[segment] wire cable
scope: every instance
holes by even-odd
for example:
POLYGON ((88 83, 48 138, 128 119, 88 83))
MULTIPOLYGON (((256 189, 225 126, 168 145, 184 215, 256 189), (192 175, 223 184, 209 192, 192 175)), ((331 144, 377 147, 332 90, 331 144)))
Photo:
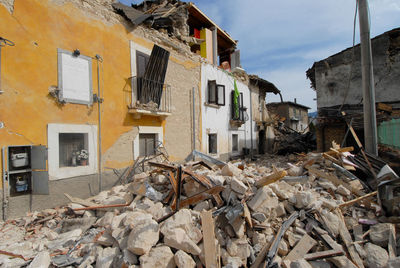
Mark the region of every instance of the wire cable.
POLYGON ((353 29, 352 48, 352 56, 350 64, 350 70, 348 80, 347 87, 343 101, 338 111, 341 112, 346 100, 347 99, 350 88, 352 74, 353 72, 353 65, 355 57, 355 53, 354 49, 355 45, 355 39, 356 23, 358 7, 358 0, 356 2, 356 4, 354 18, 353 25, 353 29))

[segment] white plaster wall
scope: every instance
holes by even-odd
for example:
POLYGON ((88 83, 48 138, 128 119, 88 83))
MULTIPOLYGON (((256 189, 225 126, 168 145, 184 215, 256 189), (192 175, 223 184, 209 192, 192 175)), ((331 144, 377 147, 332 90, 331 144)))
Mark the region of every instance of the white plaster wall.
POLYGON ((48 124, 48 156, 49 180, 55 180, 79 176, 94 174, 97 172, 97 166, 98 161, 97 156, 97 125, 87 125, 65 124, 48 124), (67 167, 59 167, 59 133, 87 133, 88 137, 89 165, 85 166, 67 167))
MULTIPOLYGON (((203 63, 201 69, 201 81, 202 125, 202 152, 208 153, 208 133, 217 133, 218 151, 216 157, 234 156, 242 153, 244 147, 249 148, 251 147, 251 136, 250 129, 252 124, 253 130, 253 148, 256 148, 256 133, 254 130, 257 126, 253 120, 251 125, 249 120, 245 122, 240 128, 231 127, 229 122, 231 118, 231 91, 234 90, 234 78, 226 72, 210 64, 203 63), (208 80, 216 80, 217 84, 225 85, 225 106, 219 106, 219 108, 211 107, 206 105, 208 97, 207 87, 208 83, 208 80), (232 134, 238 134, 239 142, 239 151, 235 153, 232 152, 232 134)), ((250 89, 243 82, 236 81, 238 89, 243 95, 243 100, 244 106, 248 108, 247 112, 250 119, 250 89)))

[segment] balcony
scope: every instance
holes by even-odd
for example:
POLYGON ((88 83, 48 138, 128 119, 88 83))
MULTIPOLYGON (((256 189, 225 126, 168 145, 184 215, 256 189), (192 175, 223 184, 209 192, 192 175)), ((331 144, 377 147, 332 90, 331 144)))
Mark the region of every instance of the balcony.
POLYGON ((135 76, 130 78, 131 82, 132 91, 130 104, 128 107, 128 112, 132 114, 135 119, 140 119, 144 115, 149 116, 160 117, 163 121, 167 116, 171 115, 170 109, 171 103, 171 87, 166 84, 162 84, 158 82, 135 76))

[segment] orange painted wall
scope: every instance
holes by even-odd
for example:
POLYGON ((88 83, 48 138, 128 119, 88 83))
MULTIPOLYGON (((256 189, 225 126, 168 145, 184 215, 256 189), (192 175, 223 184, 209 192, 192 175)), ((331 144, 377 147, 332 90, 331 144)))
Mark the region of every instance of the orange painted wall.
MULTIPOLYGON (((128 113, 127 104, 129 100, 130 86, 126 79, 130 76, 130 58, 129 39, 151 48, 152 43, 128 33, 122 24, 107 25, 100 21, 86 16, 77 8, 69 3, 62 6, 56 5, 47 0, 15 0, 13 15, 0 3, 0 36, 11 40, 15 43, 15 47, 7 47, 2 49, 2 89, 4 93, 0 95, 0 122, 4 122, 6 128, 0 129, 0 146, 32 144, 47 144, 47 123, 97 124, 97 103, 89 107, 85 105, 73 104, 57 105, 56 101, 48 95, 49 86, 57 86, 57 47, 71 51, 79 49, 82 55, 94 57, 98 53, 104 60, 101 73, 101 83, 104 101, 102 105, 102 141, 103 153, 112 146, 121 134, 130 130, 136 125, 163 126, 163 122, 156 118, 144 117, 137 121, 128 113)), ((97 94, 97 79, 96 60, 93 60, 93 91, 97 94)), ((119 168, 130 163, 113 161, 106 166, 119 168)))

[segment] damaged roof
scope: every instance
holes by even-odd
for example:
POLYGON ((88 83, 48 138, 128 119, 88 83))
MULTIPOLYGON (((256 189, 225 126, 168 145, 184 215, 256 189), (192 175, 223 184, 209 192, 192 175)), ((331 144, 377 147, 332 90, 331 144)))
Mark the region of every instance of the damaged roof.
POLYGON ((249 75, 250 83, 259 87, 267 92, 270 92, 275 94, 279 94, 280 92, 280 90, 272 83, 264 79, 263 79, 256 75, 249 75))
POLYGON ((199 29, 206 28, 211 29, 215 27, 217 29, 218 47, 218 53, 222 53, 228 51, 232 52, 236 49, 237 43, 227 32, 223 30, 205 14, 194 4, 191 2, 188 3, 174 0, 156 0, 154 1, 144 1, 140 4, 129 6, 119 3, 114 3, 112 5, 116 12, 126 18, 135 26, 145 23, 148 23, 152 28, 159 29, 163 28, 167 29, 168 33, 186 42, 193 39, 188 39, 191 35, 193 28, 199 29))
MULTIPOLYGON (((353 46, 345 49, 322 60, 313 63, 312 67, 307 70, 306 73, 307 78, 311 81, 311 87, 316 91, 315 71, 317 66, 320 67, 320 66, 328 68, 339 65, 344 63, 344 58, 338 57, 352 50, 353 46)), ((395 28, 391 30, 378 35, 371 39, 371 43, 379 39, 386 37, 390 40, 389 50, 388 53, 390 57, 396 54, 400 53, 400 28, 395 28)), ((358 52, 356 51, 360 49, 360 44, 354 45, 355 52, 355 56, 359 58, 360 56, 358 52)))
POLYGON ((298 103, 287 101, 285 102, 275 102, 267 103, 266 106, 278 106, 288 104, 286 105, 296 106, 300 108, 307 109, 307 110, 312 108, 302 105, 298 103))
POLYGON ((145 14, 145 13, 131 7, 118 2, 119 3, 113 3, 112 6, 118 13, 126 18, 131 21, 134 25, 138 25, 140 24, 149 18, 153 16, 149 14, 145 14))

